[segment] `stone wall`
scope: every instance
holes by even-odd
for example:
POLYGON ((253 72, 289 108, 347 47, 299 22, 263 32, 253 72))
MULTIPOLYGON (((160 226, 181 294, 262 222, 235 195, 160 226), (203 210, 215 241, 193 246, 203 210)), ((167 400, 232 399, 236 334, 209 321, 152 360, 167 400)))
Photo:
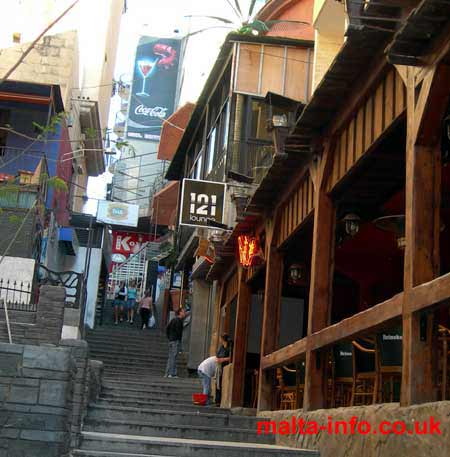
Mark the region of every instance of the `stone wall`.
POLYGON ((45 346, 34 346, 0 343, 0 457, 60 457, 68 455, 70 442, 70 429, 72 413, 71 399, 75 380, 76 367, 69 348, 64 348, 45 346))
POLYGON ((277 444, 293 447, 320 450, 320 457, 378 457, 382 456, 435 457, 450 456, 450 401, 425 404, 402 408, 396 403, 322 410, 305 413, 301 410, 291 411, 260 412, 261 419, 269 418, 278 424, 282 421, 287 421, 290 425, 293 417, 307 421, 315 421, 320 425, 327 425, 330 417, 334 421, 350 421, 354 415, 358 421, 368 421, 372 427, 377 427, 384 421, 405 421, 409 431, 416 421, 428 421, 431 415, 437 421, 441 421, 440 428, 442 435, 432 434, 413 435, 405 434, 394 434, 382 435, 378 430, 365 434, 330 434, 326 431, 321 431, 317 434, 276 434, 277 444))
MULTIPOLYGON (((19 317, 17 321, 13 312, 10 313, 13 343, 22 344, 33 344, 37 345, 44 344, 52 344, 57 345, 61 338, 64 315, 65 288, 61 286, 52 286, 44 285, 40 287, 39 300, 35 315, 34 324, 29 318, 27 322, 21 322, 19 317)), ((0 314, 0 342, 8 342, 8 334, 4 314, 0 314)))
POLYGON ((51 345, 35 346, 0 343, 0 457, 60 457, 67 456, 70 448, 75 448, 79 446, 83 421, 87 412, 88 402, 97 400, 100 394, 103 365, 100 361, 89 360, 89 351, 87 342, 80 340, 61 340, 59 348, 51 345))
MULTIPOLYGON (((70 105, 70 100, 73 86, 77 85, 78 73, 78 50, 77 35, 76 31, 69 31, 44 37, 33 49, 26 57, 23 62, 14 72, 10 78, 19 81, 31 81, 44 84, 56 84, 60 86, 64 105, 67 110, 70 105)), ((0 49, 0 74, 4 74, 8 70, 17 62, 19 58, 29 45, 29 43, 23 43, 8 48, 0 49)))

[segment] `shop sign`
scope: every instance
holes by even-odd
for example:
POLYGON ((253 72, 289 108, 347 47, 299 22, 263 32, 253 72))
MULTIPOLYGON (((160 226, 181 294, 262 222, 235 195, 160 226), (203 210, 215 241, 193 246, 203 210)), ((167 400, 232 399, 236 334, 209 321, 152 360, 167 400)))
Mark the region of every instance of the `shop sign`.
POLYGON ((264 259, 263 256, 262 250, 260 246, 259 240, 257 237, 248 235, 239 235, 238 239, 239 261, 242 266, 247 268, 253 266, 255 266, 262 263, 264 259))
POLYGON ((181 202, 182 202, 180 216, 180 225, 185 225, 199 227, 208 227, 208 220, 223 224, 224 220, 224 212, 226 189, 226 183, 213 182, 200 180, 184 179, 183 182, 181 202))
POLYGON ((139 206, 125 203, 102 200, 98 202, 97 221, 112 225, 116 225, 137 227, 139 214, 139 206))

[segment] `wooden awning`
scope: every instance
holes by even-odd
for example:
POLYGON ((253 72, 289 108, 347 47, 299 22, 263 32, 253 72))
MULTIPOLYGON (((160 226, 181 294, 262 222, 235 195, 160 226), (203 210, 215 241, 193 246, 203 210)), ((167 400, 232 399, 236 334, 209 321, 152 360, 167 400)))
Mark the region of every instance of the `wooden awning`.
POLYGON ((422 0, 417 7, 413 9, 405 21, 396 33, 392 42, 387 48, 386 52, 389 62, 393 64, 408 65, 424 65, 426 56, 430 53, 439 37, 447 32, 450 20, 450 2, 446 1, 432 0, 422 0))

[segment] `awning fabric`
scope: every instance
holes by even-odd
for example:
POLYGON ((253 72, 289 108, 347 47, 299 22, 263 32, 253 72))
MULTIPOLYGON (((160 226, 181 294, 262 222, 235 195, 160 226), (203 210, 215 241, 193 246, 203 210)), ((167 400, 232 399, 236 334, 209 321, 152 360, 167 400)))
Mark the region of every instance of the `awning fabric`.
POLYGON ((173 226, 176 222, 177 206, 179 190, 179 181, 173 181, 168 183, 168 185, 160 191, 154 195, 152 205, 152 223, 165 226, 173 226))
POLYGON ((184 133, 185 128, 196 105, 188 102, 171 115, 167 119, 163 124, 161 134, 161 139, 159 144, 157 158, 160 160, 172 160, 184 133))

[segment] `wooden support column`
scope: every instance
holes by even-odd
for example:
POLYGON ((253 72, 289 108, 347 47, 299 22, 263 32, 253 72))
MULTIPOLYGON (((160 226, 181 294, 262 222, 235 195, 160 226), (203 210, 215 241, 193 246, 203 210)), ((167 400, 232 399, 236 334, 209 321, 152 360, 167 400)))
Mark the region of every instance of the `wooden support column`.
POLYGON ((221 317, 221 306, 223 301, 224 287, 224 281, 221 281, 217 288, 217 294, 215 298, 215 304, 213 326, 211 335, 210 350, 210 356, 216 355, 218 347, 219 341, 220 323, 221 317))
MULTIPOLYGON (((315 199, 313 245, 311 267, 311 276, 308 321, 308 336, 328 326, 330 318, 332 295, 332 284, 334 268, 335 210, 333 203, 324 190, 324 184, 329 168, 332 151, 327 143, 320 160, 311 171, 315 190, 315 199)), ((307 340, 306 363, 305 390, 303 408, 306 411, 322 408, 326 406, 327 383, 327 369, 326 352, 319 350, 311 350, 307 340)))
POLYGON ((407 67, 407 124, 405 204, 406 208, 405 233, 406 239, 404 273, 404 298, 402 318, 403 322, 403 365, 401 399, 402 406, 436 400, 433 378, 433 312, 414 312, 413 308, 412 291, 414 287, 431 280, 439 275, 439 257, 441 162, 441 155, 439 142, 443 117, 447 107, 449 95, 448 82, 450 76, 449 67, 441 65, 440 67, 430 67, 419 86, 416 80, 417 69, 407 67))
MULTIPOLYGON (((277 349, 279 334, 280 305, 281 299, 283 275, 283 256, 277 249, 274 233, 276 233, 276 215, 266 221, 266 265, 263 319, 261 345, 261 361, 263 356, 270 353, 277 349)), ((272 406, 272 394, 273 388, 272 384, 273 374, 271 370, 260 370, 258 393, 258 410, 270 410, 272 406)))
POLYGON ((243 406, 246 362, 248 332, 249 326, 251 307, 252 295, 251 288, 246 282, 246 277, 245 272, 242 267, 239 267, 238 276, 238 289, 237 304, 236 319, 233 350, 233 371, 231 401, 231 407, 243 406))

